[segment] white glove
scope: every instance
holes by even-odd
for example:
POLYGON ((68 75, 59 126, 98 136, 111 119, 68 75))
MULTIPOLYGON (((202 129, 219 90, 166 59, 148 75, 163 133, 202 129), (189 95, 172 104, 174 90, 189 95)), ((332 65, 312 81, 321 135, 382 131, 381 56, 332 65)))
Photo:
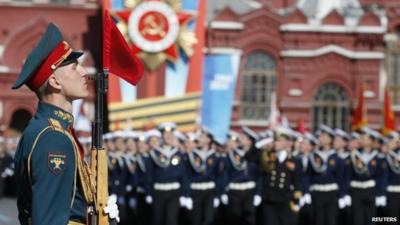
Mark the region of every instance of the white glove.
POLYGON ((117 200, 117 196, 114 194, 113 194, 109 196, 106 207, 104 209, 104 213, 108 215, 110 219, 114 219, 118 222, 120 221, 119 214, 119 212, 117 204, 116 205, 117 200))
POLYGON ((145 197, 145 202, 150 205, 151 203, 152 205, 153 201, 152 196, 148 195, 145 197))
POLYGON ((228 205, 229 201, 228 196, 225 194, 224 193, 221 197, 221 200, 222 204, 227 205, 228 205))
POLYGON ((352 200, 350 196, 348 195, 346 195, 342 198, 344 198, 345 203, 347 207, 350 207, 352 204, 352 200))
POLYGON ((299 206, 302 208, 306 203, 305 204, 305 199, 303 195, 299 200, 299 206))
POLYGON ((192 198, 187 197, 186 200, 186 207, 188 210, 192 210, 193 208, 193 202, 192 198))
POLYGON ((253 199, 253 204, 255 207, 259 206, 262 200, 261 196, 257 195, 255 195, 253 199))
POLYGON ((7 167, 1 175, 2 178, 7 178, 5 177, 13 176, 14 175, 14 171, 12 169, 8 168, 7 167))
POLYGON ((339 198, 338 201, 339 209, 342 209, 346 207, 346 203, 344 197, 343 198, 339 198))
POLYGON ((385 207, 387 204, 386 200, 387 202, 386 196, 377 196, 375 199, 375 204, 377 207, 380 206, 385 207))
POLYGON ((213 204, 214 208, 218 208, 220 204, 220 200, 218 198, 214 198, 213 204))
POLYGON ((312 200, 311 196, 308 192, 307 194, 304 194, 303 199, 304 199, 304 203, 306 204, 310 204, 311 206, 312 200))

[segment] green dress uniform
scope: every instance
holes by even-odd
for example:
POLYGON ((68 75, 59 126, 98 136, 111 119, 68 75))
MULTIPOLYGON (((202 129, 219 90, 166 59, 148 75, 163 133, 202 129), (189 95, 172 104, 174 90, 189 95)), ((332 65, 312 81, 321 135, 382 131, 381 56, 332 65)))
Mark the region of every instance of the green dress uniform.
MULTIPOLYGON (((15 160, 15 171, 17 186, 17 202, 20 224, 25 225, 63 225, 86 224, 87 205, 93 201, 93 186, 90 181, 89 169, 83 158, 83 151, 72 130, 73 118, 71 114, 51 104, 40 102, 36 113, 23 133, 16 151, 15 160)), ((17 80, 13 85, 13 89, 17 89, 25 84, 33 91, 37 91, 58 67, 74 62, 82 53, 73 51, 63 39, 61 33, 55 25, 50 23, 46 31, 37 45, 28 56, 17 80)))

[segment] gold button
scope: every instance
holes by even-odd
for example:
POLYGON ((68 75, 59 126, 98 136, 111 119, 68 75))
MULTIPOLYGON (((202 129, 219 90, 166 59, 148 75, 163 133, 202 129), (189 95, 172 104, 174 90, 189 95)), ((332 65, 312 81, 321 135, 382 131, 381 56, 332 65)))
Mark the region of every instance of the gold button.
POLYGON ((284 185, 281 183, 280 185, 279 183, 279 188, 283 189, 284 185))
POLYGON ((280 182, 282 183, 285 182, 285 178, 280 178, 280 182))
POLYGON ((271 180, 275 180, 276 178, 277 177, 273 176, 272 175, 271 180))
POLYGON ((281 174, 282 177, 285 177, 286 175, 283 171, 281 174))
POLYGON ((271 173, 273 174, 271 175, 275 175, 276 173, 276 171, 274 169, 271 173))
POLYGON ((274 183, 272 181, 270 184, 271 187, 274 187, 274 183))

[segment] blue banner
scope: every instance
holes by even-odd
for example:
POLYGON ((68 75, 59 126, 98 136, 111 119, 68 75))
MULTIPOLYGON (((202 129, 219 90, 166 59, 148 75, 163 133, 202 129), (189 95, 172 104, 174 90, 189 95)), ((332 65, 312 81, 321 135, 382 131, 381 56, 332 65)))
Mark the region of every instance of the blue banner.
POLYGON ((202 91, 201 124, 209 129, 216 139, 217 140, 223 143, 226 141, 227 136, 230 126, 233 102, 234 98, 234 92, 236 83, 240 54, 219 54, 217 55, 206 55, 204 64, 205 72, 203 80, 202 91))

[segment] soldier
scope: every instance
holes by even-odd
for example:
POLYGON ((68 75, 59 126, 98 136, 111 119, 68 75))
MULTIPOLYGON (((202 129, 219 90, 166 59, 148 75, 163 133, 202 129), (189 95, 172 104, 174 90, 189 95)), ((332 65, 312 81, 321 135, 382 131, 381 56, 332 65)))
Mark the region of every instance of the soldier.
POLYGON ((149 147, 145 140, 148 138, 144 132, 138 134, 137 146, 138 150, 138 154, 136 155, 137 165, 136 173, 137 179, 137 202, 138 208, 137 206, 138 224, 141 225, 148 225, 152 223, 151 219, 151 211, 152 211, 150 203, 146 201, 146 196, 149 196, 151 181, 151 173, 149 172, 151 160, 149 156, 149 147))
POLYGON ((250 225, 255 224, 255 205, 259 205, 261 201, 260 194, 256 189, 259 177, 259 167, 256 162, 247 160, 246 154, 250 151, 251 143, 247 135, 242 135, 238 137, 234 135, 230 137, 230 141, 228 144, 227 157, 224 168, 225 178, 225 191, 228 192, 221 197, 224 204, 227 204, 227 217, 230 224, 250 225))
POLYGON ((218 195, 216 187, 219 177, 219 163, 213 144, 213 135, 207 130, 203 128, 198 138, 198 146, 188 152, 188 157, 190 165, 189 175, 191 179, 191 190, 193 202, 193 207, 191 215, 192 223, 194 225, 210 225, 214 220, 214 207, 218 207, 219 203, 218 195))
MULTIPOLYGON (((15 156, 16 176, 18 191, 18 201, 19 220, 22 225, 49 225, 86 224, 87 205, 92 203, 94 199, 87 166, 83 159, 83 151, 77 143, 72 128, 73 117, 71 113, 73 100, 88 97, 88 92, 85 77, 86 73, 82 66, 78 64, 77 59, 82 53, 73 51, 67 42, 63 41, 61 33, 55 25, 50 23, 39 42, 26 59, 18 78, 13 85, 13 89, 19 89, 24 83, 37 95, 39 102, 37 112, 24 131, 15 156)), ((104 212, 109 212, 109 217, 118 218, 118 211, 114 200, 107 203, 113 203, 111 207, 107 206, 104 212)))
POLYGON ((152 186, 153 208, 153 225, 177 225, 180 205, 190 209, 193 207, 192 199, 189 198, 190 194, 189 181, 187 174, 187 165, 184 160, 185 155, 176 147, 176 138, 173 133, 176 128, 175 123, 164 123, 159 126, 159 130, 162 135, 162 145, 151 150, 149 154, 152 160, 151 167, 152 186))
POLYGON ((386 161, 388 165, 388 174, 386 191, 387 195, 387 216, 392 217, 396 217, 397 221, 393 224, 400 224, 400 219, 399 221, 400 215, 400 149, 398 145, 399 139, 399 134, 396 132, 391 132, 388 136, 389 141, 388 142, 388 153, 386 156, 386 161))
POLYGON ((350 211, 351 204, 351 200, 349 191, 351 167, 349 150, 347 149, 348 143, 350 139, 349 135, 341 129, 337 128, 333 131, 335 132, 334 144, 334 148, 337 154, 342 161, 344 166, 342 181, 342 195, 343 197, 339 199, 339 204, 338 223, 343 225, 347 224, 351 224, 350 211))
POLYGON ((361 149, 355 150, 351 152, 351 161, 352 167, 350 180, 350 190, 352 201, 352 224, 357 225, 373 224, 372 217, 375 216, 376 210, 376 206, 386 206, 386 198, 384 195, 384 181, 386 173, 385 164, 381 163, 378 157, 378 150, 372 148, 373 143, 380 135, 375 131, 366 127, 362 129, 361 149))
POLYGON ((10 161, 12 162, 12 160, 10 160, 9 159, 8 155, 6 154, 5 143, 4 138, 0 136, 0 199, 3 197, 5 184, 5 178, 9 176, 14 174, 12 170, 9 169, 9 165, 10 161))
POLYGON ((332 148, 332 141, 334 137, 334 132, 329 126, 321 125, 318 132, 319 148, 310 154, 310 166, 307 175, 309 176, 310 188, 312 199, 314 223, 316 225, 335 225, 337 213, 339 192, 342 176, 343 178, 343 163, 332 148))
POLYGON ((309 188, 309 179, 308 181, 309 176, 307 176, 307 171, 309 170, 310 164, 309 160, 310 158, 310 154, 314 151, 318 144, 318 140, 310 132, 305 133, 301 139, 299 147, 299 153, 297 157, 297 164, 300 176, 299 183, 300 181, 300 191, 302 192, 302 196, 299 201, 299 205, 301 208, 299 214, 299 224, 304 225, 312 224, 312 200, 309 188))
POLYGON ((131 225, 131 221, 136 221, 137 212, 137 200, 136 196, 137 176, 136 169, 137 171, 137 146, 136 141, 138 136, 137 132, 131 131, 125 131, 125 139, 126 151, 123 156, 125 163, 127 172, 125 189, 126 191, 125 199, 126 203, 127 219, 131 225))
POLYGON ((264 216, 263 221, 263 225, 285 225, 292 224, 293 220, 293 211, 297 213, 299 209, 298 205, 301 194, 299 183, 299 171, 296 167, 295 159, 291 155, 289 149, 291 145, 290 143, 293 139, 292 132, 284 128, 277 128, 274 132, 274 144, 272 148, 264 150, 261 157, 262 173, 263 179, 262 183, 263 211, 264 216))

